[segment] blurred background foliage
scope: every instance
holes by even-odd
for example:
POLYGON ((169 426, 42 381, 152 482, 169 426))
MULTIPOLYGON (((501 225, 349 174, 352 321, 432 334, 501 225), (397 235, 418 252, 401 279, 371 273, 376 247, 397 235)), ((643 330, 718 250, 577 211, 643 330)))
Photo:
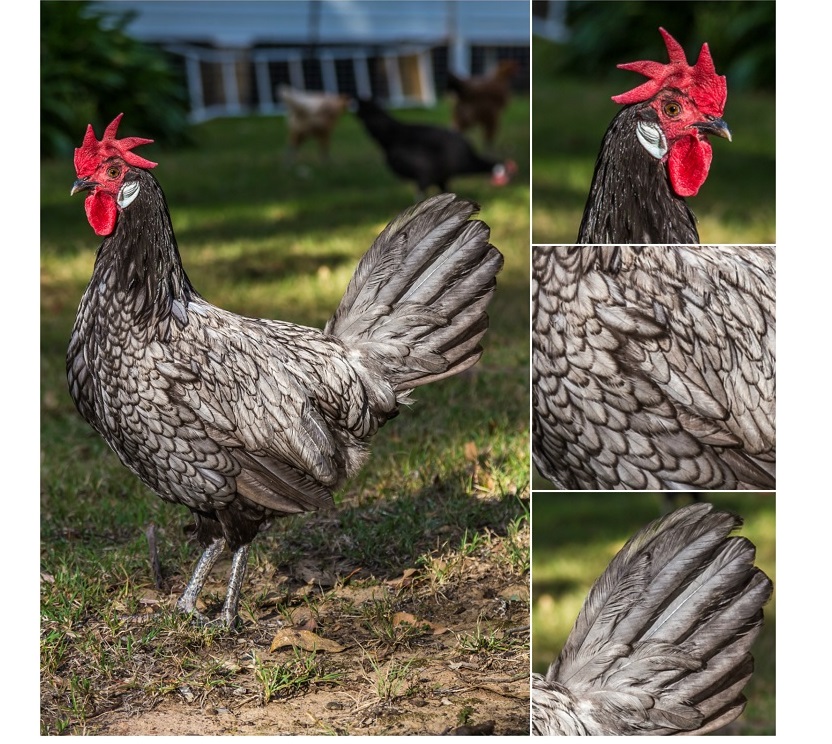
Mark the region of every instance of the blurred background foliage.
POLYGON ((718 50, 717 71, 729 78, 731 92, 748 90, 775 91, 775 2, 756 0, 682 2, 663 0, 632 0, 625 2, 599 2, 595 0, 580 0, 566 3, 566 23, 571 37, 560 60, 560 71, 597 80, 621 76, 615 66, 620 63, 646 59, 666 60, 656 57, 657 29, 662 26, 681 43, 691 58, 704 39, 712 50, 718 50))
POLYGON ((114 14, 96 9, 92 3, 84 1, 65 2, 50 0, 41 3, 41 157, 69 156, 80 142, 79 136, 91 122, 98 134, 112 119, 112 112, 124 112, 133 130, 170 145, 182 145, 188 141, 187 98, 184 80, 163 51, 129 37, 124 31, 131 18, 130 13, 114 14))

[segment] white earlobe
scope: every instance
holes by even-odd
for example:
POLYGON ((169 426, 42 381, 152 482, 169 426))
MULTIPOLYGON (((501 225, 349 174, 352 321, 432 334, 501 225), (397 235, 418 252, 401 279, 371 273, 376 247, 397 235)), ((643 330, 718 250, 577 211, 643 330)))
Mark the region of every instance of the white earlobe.
POLYGON ((123 209, 127 207, 138 196, 140 189, 140 185, 136 182, 132 182, 130 183, 125 183, 120 190, 117 201, 118 206, 123 209))
POLYGON ((646 122, 638 122, 636 129, 637 138, 648 153, 655 158, 660 160, 667 153, 668 149, 666 138, 658 125, 646 122))

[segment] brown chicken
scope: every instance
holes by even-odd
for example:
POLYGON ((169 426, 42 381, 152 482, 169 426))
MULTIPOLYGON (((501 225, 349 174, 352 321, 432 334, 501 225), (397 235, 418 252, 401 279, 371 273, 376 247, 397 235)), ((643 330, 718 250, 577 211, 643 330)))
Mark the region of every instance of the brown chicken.
POLYGON ((515 60, 503 60, 487 75, 464 79, 448 72, 448 87, 456 96, 453 114, 454 127, 463 132, 477 126, 482 128, 485 141, 489 147, 493 144, 499 125, 502 114, 509 101, 511 93, 511 80, 516 73, 518 65, 515 60))
POLYGON ((288 158, 293 159, 300 146, 308 139, 313 138, 318 141, 321 154, 326 160, 329 156, 331 134, 338 120, 349 104, 349 96, 313 91, 298 90, 286 85, 281 85, 278 91, 281 99, 287 107, 287 118, 289 138, 288 158))

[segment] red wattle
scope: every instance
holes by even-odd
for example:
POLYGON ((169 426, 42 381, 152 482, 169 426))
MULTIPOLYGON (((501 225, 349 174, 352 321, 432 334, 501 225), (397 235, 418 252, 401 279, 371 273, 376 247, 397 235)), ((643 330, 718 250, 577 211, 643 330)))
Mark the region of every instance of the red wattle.
POLYGON ((111 234, 114 229, 117 216, 117 206, 112 196, 107 193, 98 193, 90 194, 85 200, 85 209, 89 223, 97 235, 104 236, 111 234))
POLYGON ((712 159, 712 148, 708 140, 701 140, 694 136, 685 136, 672 145, 667 163, 668 172, 671 184, 675 192, 681 197, 695 196, 707 177, 712 159))

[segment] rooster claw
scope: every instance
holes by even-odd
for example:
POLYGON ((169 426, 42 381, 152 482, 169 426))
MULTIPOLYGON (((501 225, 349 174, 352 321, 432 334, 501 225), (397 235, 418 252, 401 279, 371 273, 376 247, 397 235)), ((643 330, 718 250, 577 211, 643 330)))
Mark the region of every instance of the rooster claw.
POLYGON ((180 597, 175 606, 175 611, 179 614, 187 616, 192 623, 198 627, 225 628, 231 630, 236 630, 240 619, 235 612, 229 612, 227 607, 224 607, 216 618, 210 618, 185 601, 185 597, 180 597))

